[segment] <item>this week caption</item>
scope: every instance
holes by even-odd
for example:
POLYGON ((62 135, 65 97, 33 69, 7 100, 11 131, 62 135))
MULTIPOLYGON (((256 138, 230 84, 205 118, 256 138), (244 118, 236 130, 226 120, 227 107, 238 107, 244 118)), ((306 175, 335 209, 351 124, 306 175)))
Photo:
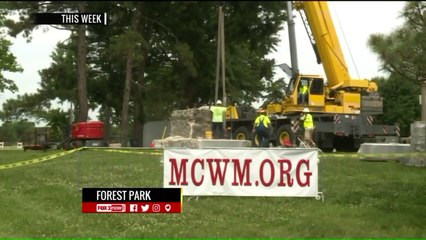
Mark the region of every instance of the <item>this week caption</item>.
POLYGON ((108 25, 109 22, 107 13, 36 13, 31 15, 34 23, 40 25, 45 24, 55 24, 66 25, 70 24, 81 25, 81 24, 86 25, 108 25))

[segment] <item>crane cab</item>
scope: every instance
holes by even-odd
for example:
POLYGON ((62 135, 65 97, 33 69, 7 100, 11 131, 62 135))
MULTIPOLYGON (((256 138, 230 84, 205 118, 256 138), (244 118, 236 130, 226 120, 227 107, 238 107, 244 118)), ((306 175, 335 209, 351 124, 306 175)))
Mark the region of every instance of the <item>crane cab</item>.
POLYGON ((286 96, 282 103, 268 105, 268 113, 279 113, 298 112, 302 112, 305 107, 309 107, 312 111, 319 112, 323 112, 325 108, 325 91, 324 78, 318 75, 301 75, 299 74, 294 77, 290 79, 286 92, 286 96))
POLYGON ((336 89, 330 88, 326 85, 323 77, 319 75, 306 75, 298 74, 290 80, 287 88, 286 95, 282 103, 276 103, 268 105, 268 114, 282 114, 298 112, 302 112, 305 107, 308 107, 311 111, 319 113, 357 114, 359 114, 361 107, 361 94, 358 92, 353 92, 345 90, 341 88, 336 89))

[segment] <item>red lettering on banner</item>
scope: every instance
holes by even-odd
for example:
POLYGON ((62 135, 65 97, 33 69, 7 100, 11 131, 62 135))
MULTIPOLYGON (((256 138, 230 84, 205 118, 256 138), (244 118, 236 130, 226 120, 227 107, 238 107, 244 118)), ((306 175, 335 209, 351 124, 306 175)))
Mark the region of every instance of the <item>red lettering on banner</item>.
POLYGON ((202 159, 198 159, 198 158, 194 160, 191 167, 191 176, 192 182, 193 182, 195 186, 199 186, 203 183, 204 177, 204 175, 202 175, 200 181, 197 181, 195 178, 195 165, 198 163, 200 163, 202 171, 203 169, 204 171, 204 160, 202 159))
POLYGON ((302 182, 300 178, 301 174, 301 172, 300 174, 302 164, 305 164, 308 171, 309 171, 309 160, 301 159, 298 163, 296 169, 296 179, 299 186, 303 187, 308 186, 309 188, 310 184, 310 178, 312 174, 312 172, 305 172, 304 174, 306 177, 306 181, 304 182, 302 182))
MULTIPOLYGON (((205 174, 209 175, 213 186, 217 185, 222 186, 225 184, 225 178, 227 173, 227 169, 230 159, 224 158, 206 158, 208 159, 199 158, 191 159, 190 175, 187 176, 187 166, 189 159, 185 158, 181 159, 169 158, 171 169, 171 173, 169 185, 181 185, 183 186, 188 185, 187 177, 196 186, 200 186, 204 184, 205 174), (205 160, 208 164, 208 173, 205 167, 205 160)), ((313 174, 310 170, 310 159, 302 159, 296 162, 288 159, 280 159, 272 161, 271 159, 266 158, 260 163, 259 170, 259 182, 255 181, 256 187, 259 183, 266 187, 271 186, 275 181, 275 170, 279 175, 279 180, 276 186, 285 187, 293 187, 295 181, 298 187, 310 187, 310 181, 313 174)), ((246 159, 242 160, 235 158, 231 160, 233 169, 228 174, 233 174, 233 180, 230 184, 233 186, 252 186, 250 171, 252 164, 252 159, 246 159)))
POLYGON ((239 159, 232 159, 232 161, 234 165, 234 181, 232 182, 232 186, 239 186, 243 185, 244 177, 245 174, 245 179, 244 186, 250 186, 252 185, 250 181, 250 165, 252 161, 251 159, 245 159, 244 161, 243 170, 241 170, 240 163, 239 159), (239 181, 238 183, 237 181, 237 176, 239 181))
POLYGON ((178 170, 177 161, 177 160, 173 158, 170 158, 169 161, 171 164, 171 180, 169 183, 169 185, 188 185, 188 183, 186 180, 186 164, 188 161, 188 159, 182 159, 180 163, 180 167, 178 170), (181 175, 183 179, 183 181, 181 181, 181 180, 181 175), (176 183, 174 180, 175 176, 176 178, 176 183))
POLYGON ((213 186, 214 185, 216 185, 217 178, 219 177, 220 185, 224 185, 224 181, 228 163, 229 163, 229 159, 206 159, 206 160, 209 165, 210 174, 213 186), (225 163, 225 165, 223 169, 223 172, 220 163, 221 161, 225 163), (216 164, 215 172, 214 169, 212 165, 213 160, 216 164))
POLYGON ((287 159, 279 159, 278 161, 280 168, 280 181, 278 184, 278 186, 286 186, 286 183, 287 182, 287 185, 292 188, 294 180, 291 177, 290 173, 292 166, 291 161, 287 159), (284 182, 284 175, 288 176, 287 177, 287 181, 286 182, 284 182), (287 168, 284 168, 284 164, 288 165, 287 166, 287 168))
POLYGON ((265 159, 261 162, 260 169, 260 180, 262 184, 262 185, 267 186, 271 186, 274 180, 275 175, 274 166, 273 162, 269 159, 265 159), (266 163, 268 163, 270 167, 270 178, 268 182, 265 181, 264 176, 264 167, 266 163))

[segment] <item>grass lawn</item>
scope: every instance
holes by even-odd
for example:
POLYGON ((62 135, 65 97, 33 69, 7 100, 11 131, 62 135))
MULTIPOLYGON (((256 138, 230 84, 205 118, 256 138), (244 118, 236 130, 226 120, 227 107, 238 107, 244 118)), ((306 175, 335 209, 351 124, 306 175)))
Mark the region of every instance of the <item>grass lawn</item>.
MULTIPOLYGON (((81 214, 81 187, 162 187, 162 167, 160 163, 160 156, 131 154, 85 150, 48 161, 0 170, 0 238, 48 237, 61 238, 79 237, 92 238, 193 238, 217 237, 224 238, 324 238, 426 238, 426 168, 407 167, 396 162, 374 162, 362 161, 352 158, 340 158, 323 156, 319 165, 319 190, 325 193, 324 202, 309 198, 259 197, 201 197, 196 201, 185 197, 182 214, 81 214)), ((60 151, 0 151, 0 165, 13 163, 56 153, 60 151)))

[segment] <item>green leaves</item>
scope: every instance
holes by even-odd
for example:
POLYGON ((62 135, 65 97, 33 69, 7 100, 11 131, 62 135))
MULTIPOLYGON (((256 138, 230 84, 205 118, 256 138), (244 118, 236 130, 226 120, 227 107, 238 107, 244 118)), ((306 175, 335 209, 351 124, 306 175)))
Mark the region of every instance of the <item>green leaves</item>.
POLYGON ((424 13, 426 10, 426 3, 422 1, 418 1, 416 2, 407 2, 402 14, 405 20, 405 24, 395 30, 388 35, 380 34, 375 34, 370 37, 368 43, 373 52, 379 55, 382 68, 387 71, 401 76, 411 81, 418 83, 425 81, 426 77, 426 20, 424 13))
MULTIPOLYGON (((213 100, 216 69, 218 18, 219 2, 180 2, 145 1, 141 2, 85 2, 85 12, 108 12, 111 21, 109 27, 87 25, 87 80, 88 100, 92 104, 112 107, 112 121, 118 123, 123 120, 119 113, 123 110, 123 99, 127 99, 129 110, 128 120, 130 124, 137 119, 144 121, 166 119, 173 110, 206 104, 213 100), (128 99, 122 97, 128 88, 132 93, 128 99)), ((225 69, 227 94, 235 102, 249 105, 260 97, 267 87, 271 88, 273 61, 265 57, 278 43, 277 35, 285 19, 284 3, 280 2, 262 2, 224 2, 225 22, 225 69)), ((52 55, 52 63, 50 67, 40 71, 42 80, 39 92, 48 99, 58 98, 63 101, 77 102, 77 95, 82 89, 77 90, 77 76, 81 76, 77 70, 77 65, 83 61, 77 57, 77 39, 74 31, 69 41, 59 44, 52 55)), ((76 11, 78 4, 69 2, 7 2, 8 12, 19 11, 23 20, 8 24, 14 35, 23 31, 31 32, 35 27, 28 25, 28 14, 34 12, 45 12, 76 11)), ((75 26, 68 26, 71 30, 75 31, 75 26)), ((280 93, 273 92, 274 97, 280 93)))
POLYGON ((182 43, 177 45, 177 49, 176 50, 178 54, 178 58, 180 63, 183 67, 185 70, 186 74, 191 77, 196 77, 197 75, 197 70, 194 65, 194 54, 190 47, 187 43, 182 43))
POLYGON ((143 54, 148 47, 148 45, 143 36, 139 32, 129 29, 122 34, 115 36, 111 39, 112 44, 111 45, 111 50, 114 55, 121 57, 128 57, 129 52, 133 58, 143 58, 143 54))
POLYGON ((9 40, 5 39, 0 36, 0 92, 4 92, 2 91, 7 90, 14 92, 18 91, 18 89, 16 85, 12 80, 7 78, 4 76, 4 72, 22 72, 23 70, 16 61, 16 58, 10 51, 11 42, 9 40))
MULTIPOLYGON (((426 2, 422 1, 407 2, 403 10, 401 15, 406 21, 403 25, 387 35, 383 34, 377 34, 371 35, 368 41, 368 45, 374 53, 378 54, 382 69, 392 74, 387 81, 381 81, 380 90, 384 99, 384 108, 385 116, 381 117, 384 122, 390 124, 397 122, 403 124, 401 131, 408 135, 409 131, 409 124, 418 118, 420 114, 418 103, 418 96, 420 93, 419 85, 423 85, 425 92, 422 97, 426 99, 426 20, 425 16, 426 8, 426 2), (417 87, 412 85, 417 84, 417 87)), ((422 120, 426 120, 426 108, 423 106, 422 120)), ((422 104, 426 104, 426 100, 422 104)))
POLYGON ((410 136, 410 125, 414 120, 419 118, 420 114, 420 107, 418 101, 418 97, 420 93, 420 88, 413 82, 399 76, 400 75, 393 74, 387 79, 381 79, 378 81, 379 91, 384 100, 383 101, 383 108, 384 114, 378 118, 379 121, 386 124, 392 124, 399 123, 402 136, 410 136))
POLYGON ((41 87, 40 91, 44 94, 46 98, 52 99, 58 98, 62 101, 69 100, 75 102, 75 96, 77 87, 76 80, 77 72, 75 46, 73 49, 73 44, 58 44, 54 51, 51 55, 52 61, 50 67, 39 71, 41 78, 41 87))

